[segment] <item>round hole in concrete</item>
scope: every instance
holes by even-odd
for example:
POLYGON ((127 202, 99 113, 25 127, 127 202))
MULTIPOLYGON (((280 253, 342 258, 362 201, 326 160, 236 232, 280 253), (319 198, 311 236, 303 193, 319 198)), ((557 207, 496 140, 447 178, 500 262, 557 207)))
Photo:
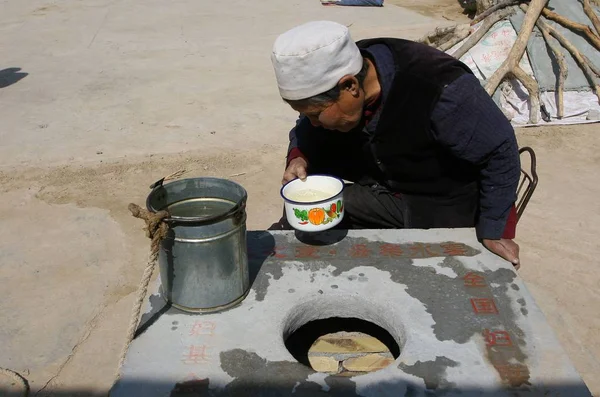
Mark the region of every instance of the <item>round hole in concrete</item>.
POLYGON ((401 324, 391 316, 387 319, 384 309, 374 304, 355 297, 343 297, 324 297, 295 307, 288 317, 284 325, 284 342, 287 349, 297 361, 312 368, 316 371, 343 376, 353 376, 376 371, 391 365, 400 354, 404 341, 404 330, 401 324))

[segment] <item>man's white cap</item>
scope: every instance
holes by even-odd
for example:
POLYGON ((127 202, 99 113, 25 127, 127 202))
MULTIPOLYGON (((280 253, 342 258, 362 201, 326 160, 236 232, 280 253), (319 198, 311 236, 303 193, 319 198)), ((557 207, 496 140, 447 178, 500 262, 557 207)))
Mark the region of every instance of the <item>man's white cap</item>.
POLYGON ((296 100, 305 99, 327 91, 335 86, 344 75, 355 75, 360 72, 363 64, 363 58, 358 48, 352 39, 346 26, 330 21, 315 21, 298 26, 280 35, 275 41, 271 57, 281 97, 288 100, 296 100))

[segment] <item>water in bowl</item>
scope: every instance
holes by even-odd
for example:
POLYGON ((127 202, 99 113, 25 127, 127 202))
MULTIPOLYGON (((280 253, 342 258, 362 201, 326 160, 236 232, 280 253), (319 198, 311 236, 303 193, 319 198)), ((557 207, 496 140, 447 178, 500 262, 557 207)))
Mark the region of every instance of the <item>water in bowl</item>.
POLYGON ((285 194, 286 198, 292 201, 308 203, 313 202, 325 200, 334 197, 335 193, 313 189, 301 189, 303 190, 293 191, 285 194))
POLYGON ((204 198, 196 198, 184 200, 169 205, 167 209, 171 216, 187 218, 208 218, 220 215, 225 213, 235 206, 234 202, 220 198, 202 197, 204 198))

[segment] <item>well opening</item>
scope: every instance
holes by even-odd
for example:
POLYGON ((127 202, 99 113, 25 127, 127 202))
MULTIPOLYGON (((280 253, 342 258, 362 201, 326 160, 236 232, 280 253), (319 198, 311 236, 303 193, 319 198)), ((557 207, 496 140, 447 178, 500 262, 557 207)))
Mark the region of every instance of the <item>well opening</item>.
POLYGON ((334 317, 309 322, 292 333, 285 342, 286 347, 295 359, 317 371, 344 376, 352 376, 376 371, 391 365, 400 354, 400 348, 390 333, 383 328, 373 323, 356 318, 346 318, 334 317))
POLYGON ((400 356, 404 341, 404 329, 398 319, 385 315, 387 310, 372 303, 356 297, 325 297, 305 303, 295 308, 286 320, 283 337, 286 348, 297 361, 317 371, 342 376, 353 376, 381 370, 390 365, 400 356))

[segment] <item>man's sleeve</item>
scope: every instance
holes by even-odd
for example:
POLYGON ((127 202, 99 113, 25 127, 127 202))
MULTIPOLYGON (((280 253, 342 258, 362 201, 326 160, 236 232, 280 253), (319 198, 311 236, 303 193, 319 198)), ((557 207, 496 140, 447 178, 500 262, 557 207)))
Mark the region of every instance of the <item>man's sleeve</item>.
POLYGON ((306 117, 301 115, 298 119, 295 126, 291 130, 289 134, 289 142, 286 166, 294 159, 299 157, 304 158, 308 163, 308 160, 299 147, 299 136, 305 134, 308 127, 306 117))
POLYGON ((476 228, 478 239, 499 239, 503 237, 514 238, 514 204, 516 200, 516 191, 520 175, 520 162, 516 138, 511 124, 480 84, 476 77, 469 74, 462 76, 446 87, 432 113, 433 132, 436 139, 456 156, 478 166, 480 170, 481 183, 480 198, 480 214, 476 228))

